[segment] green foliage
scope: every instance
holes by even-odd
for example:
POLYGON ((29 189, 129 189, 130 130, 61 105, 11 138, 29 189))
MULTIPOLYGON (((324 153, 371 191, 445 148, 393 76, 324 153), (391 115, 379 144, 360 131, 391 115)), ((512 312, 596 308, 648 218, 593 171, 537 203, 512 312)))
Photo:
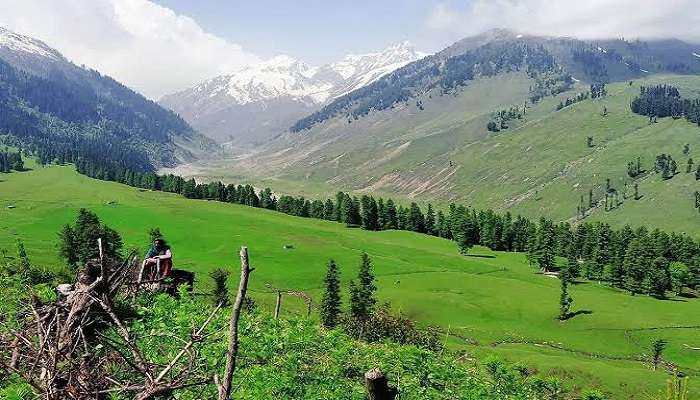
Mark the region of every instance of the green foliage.
POLYGON ((607 400, 608 398, 605 394, 597 390, 587 390, 583 392, 581 396, 581 400, 607 400))
POLYGON ((209 274, 214 283, 212 291, 212 296, 213 304, 216 305, 228 306, 230 303, 230 296, 229 289, 227 284, 230 273, 228 270, 219 268, 212 270, 209 274))
MULTIPOLYGON (((400 381, 401 399, 503 399, 491 383, 474 372, 470 365, 449 356, 418 347, 387 342, 366 343, 357 341, 338 330, 320 330, 311 321, 296 319, 275 320, 263 313, 243 314, 239 326, 240 342, 234 399, 307 399, 311 398, 360 400, 365 398, 363 375, 365 371, 377 367, 387 372, 392 383, 400 381)), ((193 326, 199 326, 207 316, 207 307, 185 293, 180 300, 163 295, 141 301, 142 306, 137 308, 138 316, 129 327, 149 359, 165 363, 180 350, 181 342, 174 340, 163 340, 164 337, 188 337, 193 326)), ((219 313, 205 333, 208 339, 196 346, 195 368, 221 374, 226 347, 227 313, 219 313)), ((181 390, 177 395, 179 399, 189 400, 216 397, 216 389, 211 382, 203 387, 181 390)), ((515 379, 509 387, 509 399, 529 399, 534 393, 530 387, 515 379)), ((122 378, 125 369, 113 364, 113 377, 122 378)), ((181 370, 179 364, 175 369, 175 373, 181 370)))
POLYGON ((443 346, 440 340, 440 332, 437 328, 431 327, 423 330, 416 327, 415 322, 399 314, 394 314, 388 304, 384 304, 366 317, 361 319, 355 318, 346 318, 343 325, 343 329, 352 337, 371 343, 376 342, 390 341, 395 343, 416 345, 430 350, 437 351, 442 350, 443 346))
POLYGON ((102 223, 96 214, 83 208, 80 208, 75 226, 65 225, 59 236, 59 253, 66 262, 69 267, 75 268, 77 263, 84 263, 88 260, 99 257, 98 239, 102 239, 103 252, 105 257, 119 259, 122 246, 122 240, 120 235, 114 230, 102 223))

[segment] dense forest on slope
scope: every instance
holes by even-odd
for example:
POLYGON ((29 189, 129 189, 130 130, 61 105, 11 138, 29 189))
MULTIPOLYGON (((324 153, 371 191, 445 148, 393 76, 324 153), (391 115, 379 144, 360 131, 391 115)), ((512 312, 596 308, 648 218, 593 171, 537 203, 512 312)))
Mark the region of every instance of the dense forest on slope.
POLYGON ((44 162, 72 162, 82 159, 100 159, 113 164, 140 170, 150 170, 163 166, 171 166, 183 161, 190 161, 207 150, 214 150, 216 146, 191 128, 183 119, 111 78, 91 69, 74 65, 54 49, 35 39, 14 33, 0 27, 0 36, 3 40, 0 50, 0 136, 10 136, 6 140, 14 146, 30 150, 44 162))
POLYGON ((659 85, 650 87, 641 86, 640 90, 640 95, 634 98, 631 103, 631 110, 635 113, 642 115, 649 116, 651 120, 656 117, 671 117, 675 119, 684 117, 690 122, 700 126, 700 99, 683 99, 678 89, 671 85, 659 85))
POLYGON ((175 161, 175 147, 171 137, 177 133, 194 137, 194 133, 183 120, 108 78, 104 78, 94 71, 85 71, 91 79, 112 90, 101 95, 85 82, 81 84, 58 78, 50 80, 35 76, 17 69, 0 59, 0 133, 14 137, 19 143, 36 154, 44 161, 72 162, 82 158, 103 160, 141 170, 152 169, 154 165, 172 165, 175 161))

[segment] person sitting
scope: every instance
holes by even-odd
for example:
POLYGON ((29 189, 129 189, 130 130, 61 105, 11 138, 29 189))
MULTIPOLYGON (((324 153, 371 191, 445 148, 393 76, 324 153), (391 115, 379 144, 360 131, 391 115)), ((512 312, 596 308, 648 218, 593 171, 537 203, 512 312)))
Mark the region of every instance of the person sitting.
POLYGON ((149 280, 154 280, 169 277, 172 270, 172 252, 165 240, 159 237, 154 240, 153 244, 147 253, 143 262, 142 265, 141 271, 148 271, 149 280))

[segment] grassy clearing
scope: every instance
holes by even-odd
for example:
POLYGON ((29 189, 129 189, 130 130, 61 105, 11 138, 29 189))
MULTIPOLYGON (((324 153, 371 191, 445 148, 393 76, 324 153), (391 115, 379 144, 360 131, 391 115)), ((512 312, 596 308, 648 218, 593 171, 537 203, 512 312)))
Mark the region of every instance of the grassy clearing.
MULTIPOLYGON (((339 265, 344 285, 355 275, 361 251, 366 251, 373 259, 378 280, 380 298, 421 323, 441 326, 452 349, 465 351, 478 358, 494 353, 516 361, 521 360, 541 371, 559 375, 578 387, 598 386, 620 398, 640 399, 663 386, 667 375, 633 359, 647 352, 652 338, 663 337, 669 341, 665 357, 693 375, 691 387, 697 397, 700 378, 700 355, 683 349, 683 344, 700 347, 700 301, 691 299, 661 301, 646 297, 634 297, 591 281, 573 285, 574 311, 590 310, 564 323, 553 319, 558 310, 559 281, 539 274, 527 265, 524 255, 477 249, 468 257, 459 256, 453 242, 413 233, 396 231, 370 232, 347 228, 336 223, 293 217, 264 210, 214 202, 188 200, 175 195, 145 191, 113 183, 98 181, 76 174, 71 167, 37 168, 33 171, 0 176, 0 248, 13 248, 15 239, 24 240, 33 263, 46 266, 59 265, 55 248, 58 231, 63 224, 73 221, 80 206, 91 209, 125 238, 127 247, 146 245, 148 228, 159 226, 173 246, 176 266, 197 271, 199 290, 207 290, 207 271, 220 266, 235 266, 237 247, 249 245, 255 270, 252 282, 253 294, 262 305, 269 305, 275 300, 265 289, 266 282, 278 287, 308 291, 316 299, 320 299, 320 289, 326 261, 333 257, 339 265), (491 346, 501 340, 513 343, 491 346), (695 326, 681 329, 672 326, 695 326)), ((297 299, 286 298, 284 312, 297 312, 303 308, 297 299)))

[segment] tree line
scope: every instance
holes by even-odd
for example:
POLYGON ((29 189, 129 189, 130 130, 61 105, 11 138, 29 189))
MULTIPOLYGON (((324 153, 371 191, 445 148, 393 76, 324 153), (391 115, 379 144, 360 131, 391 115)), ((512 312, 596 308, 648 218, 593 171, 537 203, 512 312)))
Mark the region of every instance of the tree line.
POLYGON ((683 99, 680 94, 678 88, 670 85, 659 85, 647 87, 643 86, 640 89, 640 95, 634 98, 630 104, 631 110, 636 114, 648 116, 650 121, 654 121, 656 117, 671 117, 675 119, 684 117, 690 122, 700 126, 700 99, 683 99))
POLYGON ((12 171, 24 171, 24 162, 21 155, 21 151, 13 152, 9 151, 5 150, 6 151, 0 151, 0 173, 8 173, 12 171))
POLYGON ((643 226, 633 230, 630 226, 615 230, 605 223, 581 223, 576 226, 563 222, 558 223, 546 218, 534 220, 507 212, 501 214, 491 210, 478 210, 463 205, 451 204, 447 210, 437 210, 429 203, 424 208, 413 202, 406 206, 391 199, 376 198, 369 195, 356 196, 349 193, 339 192, 332 198, 314 200, 286 195, 276 196, 269 187, 258 191, 250 185, 226 185, 221 182, 198 183, 193 179, 186 180, 176 175, 159 175, 152 172, 143 173, 120 168, 113 168, 82 161, 77 164, 78 172, 100 179, 110 180, 145 189, 178 193, 188 198, 212 200, 274 210, 295 216, 333 221, 368 230, 405 230, 454 240, 460 252, 467 254, 474 245, 485 246, 495 251, 526 252, 530 263, 544 271, 555 271, 560 268, 556 257, 573 257, 580 268, 569 272, 572 279, 578 277, 607 282, 616 287, 627 289, 633 294, 642 293, 662 295, 657 284, 672 290, 671 267, 685 268, 687 272, 681 286, 693 289, 700 287, 700 243, 686 234, 668 233, 658 229, 650 230, 643 226))

